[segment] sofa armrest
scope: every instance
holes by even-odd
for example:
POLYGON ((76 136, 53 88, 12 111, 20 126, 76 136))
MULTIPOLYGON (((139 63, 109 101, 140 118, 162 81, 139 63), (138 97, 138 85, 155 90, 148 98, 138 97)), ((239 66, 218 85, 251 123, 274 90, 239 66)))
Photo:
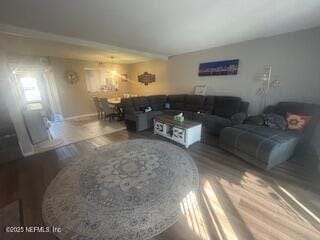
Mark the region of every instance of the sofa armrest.
POLYGON ((236 113, 232 115, 230 119, 232 123, 232 125, 238 125, 243 123, 247 117, 247 114, 244 112, 238 112, 240 113, 236 113))
POLYGON ((240 107, 239 111, 247 114, 248 113, 249 103, 250 102, 242 101, 240 107))
POLYGON ((260 126, 264 125, 264 120, 262 115, 254 115, 256 116, 251 116, 246 119, 245 118, 245 123, 247 124, 260 126))
POLYGON ((131 112, 127 112, 124 114, 124 118, 127 120, 135 121, 139 118, 144 117, 142 116, 146 114, 145 113, 141 111, 129 111, 131 112))
POLYGON ((142 131, 148 128, 148 123, 147 114, 145 112, 139 111, 137 111, 133 113, 126 113, 124 117, 125 120, 135 122, 135 130, 138 131, 142 131))

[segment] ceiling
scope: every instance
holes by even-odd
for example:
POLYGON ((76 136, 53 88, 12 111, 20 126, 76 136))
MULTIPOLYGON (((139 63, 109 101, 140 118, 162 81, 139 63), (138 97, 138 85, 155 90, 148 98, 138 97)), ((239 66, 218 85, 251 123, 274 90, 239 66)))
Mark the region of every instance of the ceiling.
POLYGON ((5 49, 8 54, 24 55, 29 56, 40 56, 38 57, 46 56, 57 57, 69 59, 77 59, 86 61, 90 61, 109 62, 123 64, 129 64, 151 60, 151 58, 142 56, 136 54, 132 54, 121 51, 111 50, 92 47, 81 46, 73 44, 69 44, 56 41, 52 41, 29 38, 0 33, 0 45, 5 49))
POLYGON ((314 0, 223 0, 136 0, 132 1, 124 0, 35 0, 2 0, 0 4, 0 23, 12 25, 47 33, 51 33, 61 36, 65 36, 133 50, 165 57, 253 39, 320 26, 320 0, 314 0))

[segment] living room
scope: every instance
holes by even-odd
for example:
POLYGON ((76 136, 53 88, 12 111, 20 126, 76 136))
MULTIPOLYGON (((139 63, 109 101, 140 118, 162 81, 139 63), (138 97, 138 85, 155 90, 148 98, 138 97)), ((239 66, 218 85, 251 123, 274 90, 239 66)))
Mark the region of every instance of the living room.
POLYGON ((1 2, 0 17, 0 64, 2 105, 1 109, 0 190, 0 239, 192 239, 196 240, 227 239, 319 239, 320 233, 320 151, 320 64, 318 59, 320 55, 320 3, 316 1, 303 2, 292 0, 238 1, 228 2, 201 0, 196 3, 179 1, 161 2, 143 0, 133 3, 119 1, 41 2, 34 0, 27 4, 17 0, 1 2))

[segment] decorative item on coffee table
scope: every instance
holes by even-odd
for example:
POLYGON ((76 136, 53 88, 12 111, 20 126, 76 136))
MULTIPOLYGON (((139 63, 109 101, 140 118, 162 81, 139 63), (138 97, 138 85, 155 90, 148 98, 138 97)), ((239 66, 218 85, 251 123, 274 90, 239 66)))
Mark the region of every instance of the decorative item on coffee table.
POLYGON ((179 113, 179 114, 174 116, 174 120, 181 122, 184 122, 184 117, 183 113, 179 113))

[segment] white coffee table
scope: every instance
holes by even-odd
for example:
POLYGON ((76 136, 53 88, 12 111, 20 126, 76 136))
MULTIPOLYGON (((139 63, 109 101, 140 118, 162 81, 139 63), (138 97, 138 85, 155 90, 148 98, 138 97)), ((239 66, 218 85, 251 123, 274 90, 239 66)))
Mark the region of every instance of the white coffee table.
POLYGON ((187 148, 192 144, 201 140, 201 134, 202 124, 198 122, 189 120, 185 120, 182 122, 176 121, 173 116, 167 115, 162 115, 154 117, 154 134, 160 135, 183 145, 187 148))

